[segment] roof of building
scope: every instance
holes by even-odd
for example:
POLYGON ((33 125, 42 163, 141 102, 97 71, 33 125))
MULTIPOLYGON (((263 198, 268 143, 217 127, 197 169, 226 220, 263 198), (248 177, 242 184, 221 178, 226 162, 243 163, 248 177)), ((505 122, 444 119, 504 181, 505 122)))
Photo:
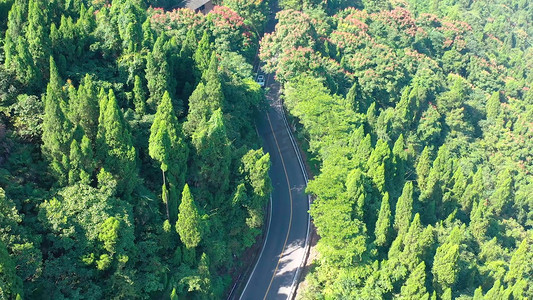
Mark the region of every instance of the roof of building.
POLYGON ((190 9, 195 10, 199 8, 207 3, 211 1, 212 0, 183 0, 180 5, 180 7, 185 7, 190 9))

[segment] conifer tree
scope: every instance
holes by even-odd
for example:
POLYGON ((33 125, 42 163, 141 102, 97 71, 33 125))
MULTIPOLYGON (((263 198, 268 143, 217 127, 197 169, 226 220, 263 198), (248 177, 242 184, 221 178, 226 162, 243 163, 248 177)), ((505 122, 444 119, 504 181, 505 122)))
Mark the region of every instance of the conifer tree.
MULTIPOLYGON (((25 0, 15 0, 12 5, 10 10, 8 14, 7 29, 5 33, 4 49, 5 57, 5 66, 8 68, 14 68, 13 62, 17 56, 20 52, 16 49, 19 42, 19 38, 22 37, 24 38, 24 25, 27 19, 28 2, 25 0)), ((25 39, 22 40, 27 42, 25 39)))
POLYGON ((474 292, 474 294, 472 300, 484 300, 482 288, 480 285, 474 292))
POLYGON ((425 285, 426 275, 425 267, 425 263, 422 261, 411 273, 408 278, 404 285, 401 287, 401 291, 400 296, 397 298, 403 300, 416 299, 420 299, 429 300, 429 293, 428 293, 425 285))
POLYGON ((214 111, 217 109, 222 108, 224 101, 224 95, 222 91, 222 86, 220 77, 218 73, 218 65, 217 56, 214 50, 211 54, 208 67, 206 71, 202 75, 202 81, 205 83, 206 93, 208 97, 208 103, 210 111, 214 111))
POLYGON ((224 124, 222 112, 219 108, 213 114, 207 124, 206 128, 200 128, 193 137, 193 143, 196 149, 196 155, 193 164, 196 175, 196 180, 209 191, 214 195, 221 195, 226 191, 229 186, 229 179, 231 158, 230 143, 227 137, 225 124, 224 124))
POLYGON ((170 300, 178 300, 177 291, 176 293, 176 288, 173 288, 170 296, 170 300))
POLYGON ((346 102, 347 106, 353 110, 355 112, 364 112, 361 101, 360 100, 358 96, 358 87, 357 82, 354 82, 354 83, 348 92, 346 96, 346 102))
POLYGON ((355 150, 357 149, 365 137, 364 129, 364 125, 361 125, 351 134, 349 142, 349 146, 355 150))
POLYGON ((492 195, 490 200, 493 211, 496 216, 500 216, 503 214, 508 213, 510 209, 509 207, 511 203, 514 203, 513 194, 514 184, 513 177, 510 171, 507 169, 500 172, 497 177, 496 189, 492 195))
POLYGON ((97 91, 91 76, 87 74, 80 85, 77 92, 77 107, 71 109, 76 115, 76 120, 89 140, 94 142, 96 138, 98 126, 99 108, 97 91))
POLYGON ((388 245, 390 241, 391 225, 391 212, 389 200, 389 195, 387 191, 382 199, 381 203, 381 207, 379 213, 375 229, 375 238, 376 236, 375 244, 380 247, 388 245))
POLYGON ((212 290, 211 276, 210 269, 210 262, 209 258, 206 253, 202 253, 198 266, 198 274, 200 275, 201 281, 201 289, 200 289, 203 293, 203 294, 208 296, 209 297, 213 297, 212 290))
POLYGON ((117 103, 115 96, 111 89, 107 96, 100 100, 100 113, 97 138, 98 144, 97 155, 102 161, 102 165, 106 171, 112 174, 117 183, 117 191, 120 195, 129 196, 133 190, 137 183, 136 151, 133 145, 131 134, 117 103))
POLYGON ((257 150, 251 150, 242 157, 242 166, 240 171, 245 177, 247 185, 250 187, 251 197, 245 202, 246 195, 238 195, 241 194, 245 194, 246 188, 243 186, 239 186, 235 195, 234 196, 234 201, 240 201, 240 204, 246 207, 248 211, 248 217, 246 220, 246 224, 251 228, 259 228, 262 226, 264 217, 263 208, 268 200, 268 196, 271 191, 271 182, 268 173, 270 169, 270 154, 264 154, 263 149, 259 149, 257 150))
POLYGON ((367 177, 363 173, 360 169, 355 169, 348 174, 346 182, 347 196, 353 208, 353 214, 354 218, 361 220, 365 220, 365 211, 368 218, 368 209, 367 205, 370 205, 369 201, 370 202, 372 195, 369 194, 371 183, 367 177))
POLYGON ((401 189, 404 185, 406 168, 407 154, 405 150, 405 144, 403 134, 400 134, 394 145, 392 153, 392 162, 394 170, 394 175, 389 185, 389 189, 391 192, 394 198, 400 197, 401 189))
POLYGON ((400 235, 407 232, 410 223, 412 218, 413 204, 413 198, 414 192, 413 183, 410 181, 404 184, 402 193, 397 202, 396 205, 394 221, 394 228, 397 232, 399 236, 400 235))
POLYGON ((452 292, 451 288, 448 288, 442 293, 441 300, 450 300, 454 299, 452 297, 452 292))
POLYGON ((387 182, 391 171, 390 164, 390 155, 391 157, 390 149, 388 145, 384 140, 380 139, 377 143, 375 148, 369 158, 368 163, 368 173, 370 177, 372 177, 379 191, 384 194, 387 186, 387 182))
POLYGON ((41 74, 45 74, 48 68, 47 61, 51 53, 48 29, 48 1, 42 0, 30 0, 28 7, 28 22, 26 32, 26 37, 28 41, 29 50, 37 67, 37 77, 41 74))
POLYGON ((356 146, 355 156, 363 170, 367 171, 368 169, 368 165, 367 163, 370 156, 373 151, 372 144, 372 140, 370 134, 367 134, 358 146, 356 146))
POLYGON ((376 128, 377 120, 378 119, 376 106, 376 102, 372 102, 372 103, 367 110, 366 115, 367 122, 370 128, 373 130, 376 128))
POLYGON ((483 172, 482 168, 479 168, 475 174, 471 174, 470 179, 471 183, 467 187, 461 198, 460 203, 463 210, 467 214, 471 214, 473 208, 473 204, 477 202, 482 200, 484 191, 483 172))
POLYGON ((179 235, 181 240, 188 249, 195 248, 199 244, 202 239, 201 218, 194 200, 189 188, 188 184, 185 184, 182 195, 182 199, 179 208, 178 219, 176 223, 176 230, 179 235))
POLYGON ((142 25, 142 29, 143 35, 142 45, 143 49, 151 49, 153 44, 154 44, 154 35, 152 29, 151 30, 150 18, 146 18, 142 25))
POLYGON ((520 244, 517 250, 513 254, 510 261, 509 266, 509 270, 505 276, 505 282, 509 283, 509 285, 514 284, 524 278, 526 278, 532 274, 533 274, 533 264, 532 266, 533 258, 533 248, 529 239, 525 238, 520 244))
POLYGON ((189 98, 189 109, 186 122, 184 125, 184 129, 187 134, 191 135, 201 127, 203 127, 215 110, 222 108, 224 97, 220 80, 218 73, 218 67, 215 52, 212 52, 209 68, 203 73, 201 82, 197 86, 189 98))
POLYGON ((460 203, 460 201, 466 189, 467 181, 462 170, 462 166, 459 166, 456 170, 452 178, 452 179, 454 183, 453 187, 451 191, 451 197, 458 203, 460 203))
POLYGON ((494 92, 489 98, 487 102, 486 107, 487 119, 492 120, 494 120, 493 121, 498 119, 501 113, 501 111, 500 92, 494 92))
POLYGON ((166 91, 159 105, 152 125, 150 130, 149 147, 149 155, 160 163, 163 177, 163 185, 166 189, 167 183, 169 186, 170 194, 163 193, 164 197, 162 201, 166 204, 167 216, 173 224, 176 213, 175 208, 178 200, 174 190, 181 190, 185 182, 185 177, 187 170, 187 163, 189 151, 185 143, 180 124, 175 114, 169 94, 166 91), (166 197, 171 195, 171 198, 166 197))
POLYGON ((204 31, 201 39, 198 44, 198 46, 194 54, 194 60, 198 69, 200 74, 207 70, 209 66, 212 53, 212 50, 209 36, 207 32, 208 31, 204 31))
POLYGON ((399 101, 395 108, 395 121, 393 125, 396 131, 404 132, 409 130, 414 120, 414 114, 413 110, 415 109, 415 98, 412 92, 413 88, 412 89, 410 86, 405 88, 399 101))
POLYGON ((93 170, 93 155, 92 146, 90 140, 84 135, 80 143, 74 138, 71 144, 69 160, 70 168, 68 175, 68 180, 71 185, 78 181, 87 184, 91 184, 91 178, 93 170))
POLYGON ((25 37, 19 36, 16 42, 16 49, 17 55, 11 58, 11 63, 16 74, 18 79, 23 84, 31 88, 31 89, 38 88, 39 83, 37 80, 39 73, 29 50, 28 42, 25 37))
POLYGON ((503 285, 502 285, 500 280, 499 279, 494 282, 494 283, 492 287, 485 295, 485 299, 509 299, 510 293, 510 291, 507 291, 503 285))
POLYGON ((426 188, 427 182, 427 178, 431 169, 431 156, 430 150, 427 145, 423 150, 418 160, 418 162, 416 167, 417 177, 418 175, 417 182, 420 189, 421 190, 425 190, 426 188))
POLYGON ((136 113, 140 115, 144 115, 146 112, 146 94, 144 90, 141 78, 139 75, 135 75, 133 91, 134 99, 133 101, 134 103, 136 113))
POLYGON ((401 260, 410 272, 421 262, 423 257, 427 254, 426 252, 433 242, 433 230, 431 226, 426 227, 426 229, 423 229, 420 219, 420 215, 417 213, 414 217, 406 234, 403 241, 404 249, 400 257, 401 260))
POLYGON ((128 54, 136 52, 141 48, 143 37, 142 25, 145 17, 145 11, 138 6, 136 1, 118 1, 113 3, 111 10, 111 15, 113 16, 113 20, 117 25, 119 35, 122 41, 122 45, 123 53, 128 54))
POLYGON ((485 202, 474 202, 470 216, 470 227, 472 235, 478 239, 478 241, 482 241, 486 238, 486 234, 488 230, 490 221, 489 217, 490 215, 487 207, 485 202))
POLYGON ((79 144, 76 139, 73 139, 72 143, 71 144, 69 160, 70 162, 70 169, 68 175, 68 181, 70 185, 72 185, 80 180, 80 176, 81 160, 82 160, 81 156, 81 150, 79 144))
POLYGON ((165 91, 169 91, 169 83, 170 71, 167 59, 167 54, 164 48, 164 45, 167 38, 163 32, 157 39, 151 52, 147 55, 146 70, 146 75, 145 75, 150 96, 147 103, 151 110, 155 111, 165 92, 165 91))
POLYGON ((43 142, 42 151, 45 156, 50 162, 52 171, 58 179, 60 185, 66 183, 69 168, 68 163, 68 158, 70 151, 73 127, 71 121, 66 117, 67 105, 55 63, 52 57, 50 57, 50 81, 48 84, 44 102, 43 133, 42 138, 43 142))
POLYGON ((449 243, 445 243, 440 246, 437 249, 434 259, 432 270, 434 277, 434 282, 438 290, 444 291, 449 288, 451 288, 456 281, 458 276, 459 270, 457 265, 459 257, 459 246, 455 244, 449 243))

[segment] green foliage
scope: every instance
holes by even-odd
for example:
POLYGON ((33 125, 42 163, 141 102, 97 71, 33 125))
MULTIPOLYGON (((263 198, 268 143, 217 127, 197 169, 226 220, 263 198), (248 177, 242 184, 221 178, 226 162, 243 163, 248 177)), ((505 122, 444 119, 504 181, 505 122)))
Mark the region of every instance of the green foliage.
POLYGON ((202 128, 193 135, 192 142, 196 151, 193 161, 193 165, 192 169, 193 175, 198 183, 214 195, 225 192, 229 186, 230 165, 231 161, 230 150, 230 142, 227 137, 226 130, 221 109, 214 111, 205 128, 202 128))
POLYGON ((46 242, 49 246, 50 253, 66 253, 62 256, 51 255, 45 259, 43 277, 53 279, 56 284, 48 290, 52 298, 62 295, 72 297, 77 294, 84 297, 93 296, 103 296, 109 293, 105 288, 114 286, 118 289, 112 293, 117 294, 125 291, 120 287, 116 286, 116 276, 126 276, 125 269, 131 269, 135 264, 134 229, 132 223, 132 207, 122 200, 108 197, 92 187, 84 185, 73 185, 59 191, 58 196, 40 204, 39 221, 46 233, 46 242), (66 273, 76 272, 79 281, 74 278, 62 276, 66 273), (105 273, 94 274, 96 270, 105 270, 105 273), (128 261, 124 263, 126 257, 130 257, 128 261))
POLYGON ((164 93, 169 91, 169 83, 170 71, 166 53, 164 48, 164 44, 166 41, 166 36, 163 34, 157 38, 152 51, 147 55, 146 70, 146 75, 147 85, 149 92, 148 106, 154 111, 163 97, 164 93))
POLYGON ((394 227, 398 234, 399 235, 407 232, 410 223, 412 218, 413 213, 414 191, 412 182, 407 182, 404 186, 402 193, 397 202, 395 211, 394 222, 394 227))
POLYGON ((116 99, 113 91, 109 90, 108 96, 104 94, 100 101, 100 114, 98 128, 97 140, 98 150, 96 156, 102 160, 102 166, 110 173, 117 182, 117 194, 126 196, 130 195, 137 183, 137 157, 136 150, 133 145, 132 138, 128 125, 125 121, 116 99))
MULTIPOLYGON (((181 190, 185 182, 185 178, 187 171, 187 162, 189 151, 188 147, 185 143, 183 134, 179 123, 174 111, 169 94, 165 92, 157 110, 154 120, 150 129, 149 148, 149 155, 154 159, 160 163, 160 167, 163 173, 163 190, 166 191, 167 181, 169 186, 172 191, 181 190)), ((172 199, 169 199, 168 193, 163 193, 163 200, 167 209, 167 217, 174 223, 176 212, 173 208, 177 205, 177 201, 175 193, 171 193, 172 199)))
POLYGON ((0 242, 0 295, 4 298, 13 298, 22 294, 22 280, 17 276, 14 262, 12 260, 7 251, 6 246, 1 240, 0 242))
POLYGON ((202 226, 199 212, 189 188, 188 184, 185 184, 182 195, 181 203, 179 207, 178 219, 176 223, 176 230, 178 233, 182 242, 184 243, 187 248, 196 248, 202 239, 202 226))
POLYGON ((459 256, 459 246, 453 244, 447 243, 438 247, 435 255, 432 270, 434 277, 434 282, 436 285, 438 290, 444 291, 448 288, 451 288, 456 281, 457 280, 458 268, 457 264, 459 256))
POLYGON ((84 133, 93 143, 96 139, 98 122, 99 110, 97 90, 92 77, 87 74, 79 86, 75 99, 70 99, 70 109, 72 116, 73 114, 72 121, 80 126, 84 133))
POLYGON ((271 189, 269 156, 260 149, 253 119, 263 100, 263 91, 252 77, 252 61, 258 47, 257 37, 267 21, 268 2, 231 2, 232 7, 218 7, 208 16, 185 9, 166 11, 149 7, 174 6, 168 1, 86 1, 0 0, 0 184, 7 190, 0 200, 0 240, 2 261, 0 298, 100 299, 175 298, 213 299, 221 297, 231 283, 227 271, 236 272, 243 267, 240 256, 255 243, 264 222, 266 205, 271 189), (190 215, 186 224, 195 223, 197 232, 179 231, 178 214, 190 215), (188 181, 197 202, 182 201, 180 195, 188 181), (180 203, 187 208, 177 210, 180 203))
POLYGON ((389 194, 386 192, 382 199, 377 221, 375 229, 375 234, 376 238, 375 243, 378 246, 387 246, 389 243, 391 231, 391 212, 389 200, 389 194))
POLYGON ((16 103, 12 105, 15 115, 13 124, 16 129, 17 134, 23 139, 29 141, 37 141, 42 134, 43 110, 43 103, 36 97, 23 94, 17 97, 16 103))
POLYGON ((66 117, 67 113, 67 104, 61 83, 54 60, 50 56, 50 81, 48 84, 46 94, 44 98, 43 134, 42 137, 43 145, 42 150, 45 157, 49 160, 51 169, 58 180, 58 184, 62 185, 66 183, 68 172, 68 158, 72 136, 73 126, 69 119, 66 117))
POLYGON ((397 298, 402 299, 422 299, 429 300, 429 294, 425 286, 426 276, 425 263, 421 262, 413 271, 409 276, 405 283, 402 287, 400 296, 397 298))

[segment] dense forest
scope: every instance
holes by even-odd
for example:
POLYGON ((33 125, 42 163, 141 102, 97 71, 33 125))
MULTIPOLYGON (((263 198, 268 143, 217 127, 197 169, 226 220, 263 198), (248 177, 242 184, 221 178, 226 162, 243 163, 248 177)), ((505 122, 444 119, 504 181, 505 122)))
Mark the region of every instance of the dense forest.
POLYGON ((426 0, 374 0, 350 1, 286 0, 279 2, 284 10, 278 13, 276 31, 262 38, 260 56, 284 87, 284 102, 307 152, 315 177, 308 185, 308 192, 315 197, 311 213, 318 234, 317 255, 298 298, 305 299, 533 299, 533 90, 533 2, 521 0, 465 1, 459 0, 432 1, 426 0))
POLYGON ((310 211, 318 236, 315 258, 297 296, 301 299, 533 299, 533 2, 526 0, 280 0, 275 31, 262 36, 270 10, 267 0, 221 0, 208 15, 176 7, 178 0, 0 0, 0 299, 223 299, 234 277, 249 261, 243 259, 261 232, 270 188, 270 156, 262 150, 253 119, 264 106, 264 92, 253 79, 252 67, 257 51, 267 73, 273 73, 281 84, 283 101, 314 176, 306 191, 315 198, 310 211))
POLYGON ((177 1, 105 0, 0 0, 0 299, 179 299, 219 299, 231 285, 233 273, 245 264, 240 258, 255 241, 262 228, 265 207, 271 187, 268 175, 270 160, 261 148, 254 124, 254 114, 263 106, 263 91, 252 77, 252 64, 268 11, 266 2, 224 1, 207 15, 187 9, 170 9, 177 1))

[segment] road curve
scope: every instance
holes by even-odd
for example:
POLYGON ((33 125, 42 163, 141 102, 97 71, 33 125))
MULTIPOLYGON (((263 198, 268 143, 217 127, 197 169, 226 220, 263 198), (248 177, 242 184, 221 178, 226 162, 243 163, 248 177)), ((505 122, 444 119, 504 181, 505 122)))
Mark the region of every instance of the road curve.
POLYGON ((243 300, 278 299, 293 299, 296 284, 308 250, 309 228, 310 219, 308 214, 309 206, 309 199, 305 192, 307 177, 299 151, 288 127, 279 95, 280 91, 279 83, 275 82, 271 76, 267 76, 267 84, 269 90, 266 96, 269 103, 269 109, 263 113, 257 122, 257 129, 263 141, 263 149, 270 154, 272 164, 270 172, 273 188, 269 209, 268 227, 264 245, 254 268, 240 297, 243 300))

